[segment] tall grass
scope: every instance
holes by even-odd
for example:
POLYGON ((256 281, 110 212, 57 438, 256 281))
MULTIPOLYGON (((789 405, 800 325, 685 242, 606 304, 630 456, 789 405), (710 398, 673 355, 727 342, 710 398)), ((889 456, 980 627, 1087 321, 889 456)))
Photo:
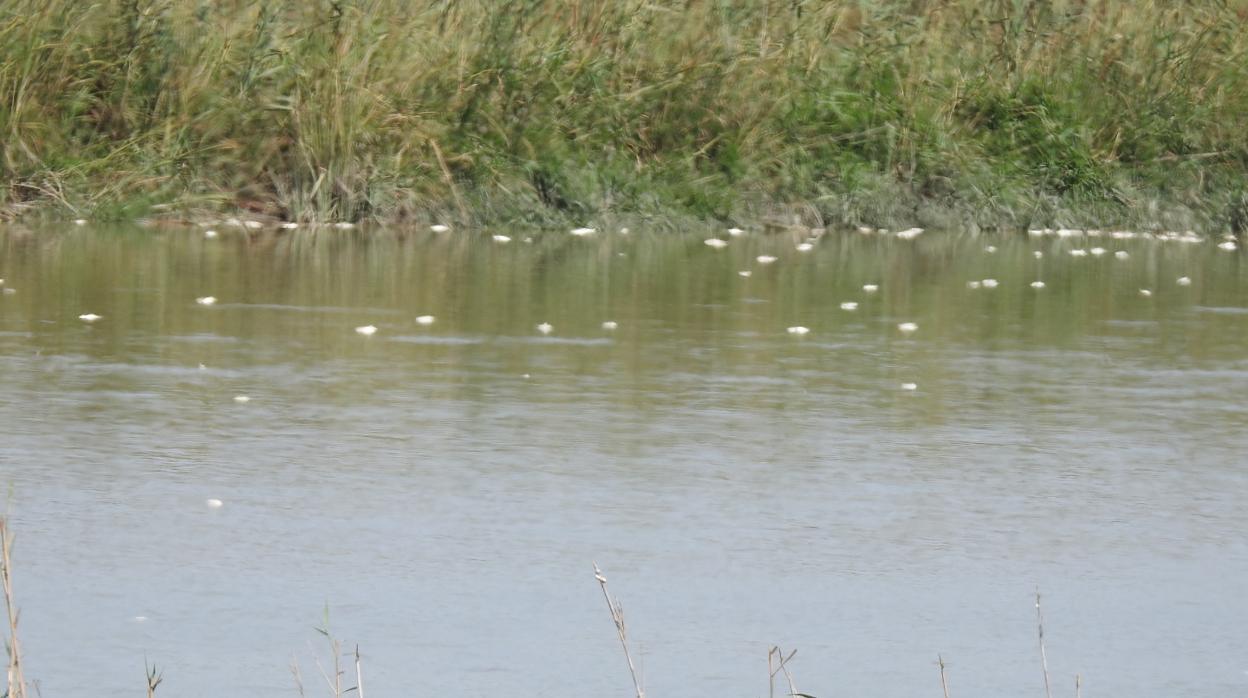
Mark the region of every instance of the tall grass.
POLYGON ((785 212, 819 223, 886 223, 939 218, 985 226, 1120 221, 1189 222, 1222 228, 1248 224, 1248 0, 436 0, 4 0, 0 7, 0 206, 11 215, 35 208, 102 217, 134 215, 150 209, 243 208, 299 219, 394 219, 445 216, 482 222, 679 214, 721 220, 785 212))

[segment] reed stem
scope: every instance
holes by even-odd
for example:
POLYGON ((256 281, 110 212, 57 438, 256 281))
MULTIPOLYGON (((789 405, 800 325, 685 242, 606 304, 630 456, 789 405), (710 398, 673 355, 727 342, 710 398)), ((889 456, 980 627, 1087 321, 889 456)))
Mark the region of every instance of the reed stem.
POLYGON ((7 697, 12 698, 27 698, 27 686, 24 677, 18 628, 19 614, 15 601, 12 576, 12 550, 13 538, 9 529, 6 517, 0 515, 0 587, 2 587, 8 623, 8 638, 7 697))
POLYGON ((635 690, 637 698, 645 698, 644 690, 640 681, 632 658, 627 639, 627 633, 622 608, 619 603, 612 598, 608 590, 607 580, 595 562, 594 564, 594 574, 601 587, 606 602, 617 632, 628 666, 635 690))

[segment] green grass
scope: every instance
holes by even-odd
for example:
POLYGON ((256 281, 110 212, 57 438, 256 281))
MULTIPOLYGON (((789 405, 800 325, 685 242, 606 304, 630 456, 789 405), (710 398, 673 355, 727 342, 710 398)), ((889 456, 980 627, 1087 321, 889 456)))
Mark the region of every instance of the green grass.
POLYGON ((122 218, 158 211, 258 209, 284 218, 400 221, 443 218, 475 223, 543 223, 621 218, 736 221, 797 217, 807 223, 1000 227, 1133 224, 1222 230, 1244 227, 1248 207, 1248 4, 1242 0, 321 0, 275 2, 236 0, 9 0, 0 6, 0 208, 10 216, 46 211, 59 215, 122 218))

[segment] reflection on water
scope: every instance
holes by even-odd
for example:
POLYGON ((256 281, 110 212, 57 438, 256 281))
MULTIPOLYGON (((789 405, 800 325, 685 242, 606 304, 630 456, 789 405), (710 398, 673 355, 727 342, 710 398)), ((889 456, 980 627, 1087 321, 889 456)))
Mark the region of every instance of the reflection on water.
POLYGON ((499 246, 488 233, 324 232, 206 238, 190 231, 0 227, 0 354, 0 482, 11 489, 28 671, 49 695, 133 696, 144 656, 166 670, 166 689, 188 697, 295 690, 286 667, 295 654, 314 678, 309 643, 328 603, 334 633, 361 645, 371 691, 382 694, 625 695, 629 678, 590 566, 602 564, 624 606, 650 694, 762 695, 769 642, 801 649, 792 667, 803 692, 918 696, 939 690, 935 653, 944 653, 954 693, 1010 695, 1041 691, 1031 593, 1045 591, 1049 667, 1059 687, 1079 673, 1097 695, 1236 695, 1248 689, 1247 573, 1248 267, 1211 244, 1101 240, 1105 255, 1072 256, 1087 240, 928 234, 914 241, 831 234, 804 254, 788 236, 744 236, 717 250, 690 236, 550 234, 499 246))

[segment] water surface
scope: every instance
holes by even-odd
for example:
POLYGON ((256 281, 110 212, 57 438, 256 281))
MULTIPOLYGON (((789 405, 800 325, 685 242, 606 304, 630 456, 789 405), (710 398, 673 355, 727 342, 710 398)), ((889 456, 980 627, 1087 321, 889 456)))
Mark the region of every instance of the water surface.
POLYGON ((799 649, 792 668, 798 689, 817 695, 939 696, 938 652, 947 660, 954 695, 1042 695, 1033 592, 1044 591, 1049 667, 1057 690, 1069 693, 1079 672, 1087 695, 1224 696, 1248 692, 1248 352, 1248 266, 1211 244, 926 234, 916 241, 833 233, 802 254, 790 236, 749 235, 715 251, 697 234, 548 234, 500 246, 485 232, 330 231, 202 237, 198 230, 20 228, 0 227, 0 353, 0 483, 10 490, 27 671, 47 696, 127 696, 142 692, 144 657, 166 672, 161 689, 181 696, 294 695, 293 658, 311 696, 324 689, 314 662, 328 660, 319 624, 362 651, 369 695, 629 695, 629 676, 591 568, 597 560, 623 604, 649 695, 765 695, 769 645, 799 649), (1068 250, 1097 244, 1109 254, 1074 258, 1068 250), (996 289, 966 287, 991 277, 996 289))

